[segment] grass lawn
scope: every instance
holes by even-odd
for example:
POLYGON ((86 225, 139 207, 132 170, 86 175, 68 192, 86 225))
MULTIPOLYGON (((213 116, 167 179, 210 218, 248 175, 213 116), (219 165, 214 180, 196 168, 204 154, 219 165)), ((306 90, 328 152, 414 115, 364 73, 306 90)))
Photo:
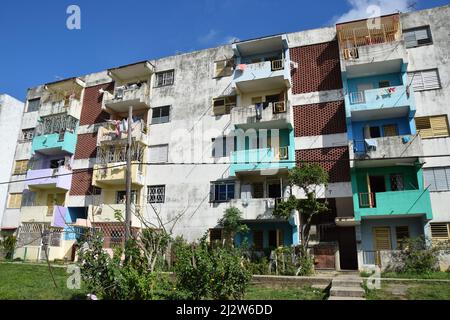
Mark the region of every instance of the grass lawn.
POLYGON ((428 283, 422 282, 410 283, 384 282, 381 289, 377 290, 371 290, 367 291, 366 298, 368 300, 450 300, 450 283, 428 283))
POLYGON ((36 265, 0 263, 0 300, 55 300, 84 299, 85 293, 80 290, 71 290, 67 288, 66 281, 70 275, 66 273, 66 268, 60 267, 56 267, 52 269, 58 288, 55 288, 47 266, 45 265, 36 265))
POLYGON ((387 272, 383 272, 382 274, 382 278, 391 278, 412 279, 446 279, 450 280, 450 272, 432 272, 425 274, 419 274, 421 275, 406 273, 387 272))
POLYGON ((270 288, 258 285, 253 285, 248 288, 245 300, 323 300, 326 295, 322 290, 316 289, 309 287, 294 288, 290 287, 276 288, 270 288))

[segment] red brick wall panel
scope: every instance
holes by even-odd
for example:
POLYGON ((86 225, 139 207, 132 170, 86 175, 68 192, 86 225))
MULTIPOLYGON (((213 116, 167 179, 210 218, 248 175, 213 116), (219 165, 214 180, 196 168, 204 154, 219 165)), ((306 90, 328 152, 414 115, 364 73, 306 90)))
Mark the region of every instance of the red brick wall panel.
POLYGON ((349 152, 348 147, 337 147, 313 149, 301 150, 296 150, 296 158, 297 166, 300 166, 302 161, 310 163, 316 163, 322 166, 329 174, 329 182, 346 182, 350 181, 350 177, 349 152))
POLYGON ((92 180, 93 170, 91 169, 81 169, 79 170, 73 170, 71 190, 70 191, 70 195, 73 196, 81 196, 92 195, 92 180))
POLYGON ((337 41, 298 47, 290 49, 290 56, 291 60, 298 63, 298 68, 293 71, 292 76, 293 87, 292 90, 293 94, 298 94, 338 89, 342 89, 342 82, 340 68, 340 61, 339 50, 337 41))
POLYGON ((103 94, 98 91, 101 89, 112 92, 114 88, 114 83, 109 83, 86 88, 84 94, 83 104, 81 112, 80 121, 80 125, 89 125, 104 122, 105 120, 110 118, 110 115, 106 112, 102 110, 102 104, 103 94))
POLYGON ((82 134, 78 135, 77 139, 77 143, 75 153, 75 159, 85 159, 94 158, 96 157, 97 143, 97 133, 90 133, 86 134, 82 134))
POLYGON ((295 137, 324 135, 329 134, 344 133, 346 132, 345 109, 344 101, 334 101, 322 103, 305 105, 294 107, 294 121, 295 137))

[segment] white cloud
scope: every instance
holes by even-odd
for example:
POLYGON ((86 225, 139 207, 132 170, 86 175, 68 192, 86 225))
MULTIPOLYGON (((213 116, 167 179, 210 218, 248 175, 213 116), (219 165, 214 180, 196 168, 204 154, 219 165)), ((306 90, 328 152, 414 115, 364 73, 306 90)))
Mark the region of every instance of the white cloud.
POLYGON ((234 42, 240 41, 240 39, 234 36, 227 36, 223 39, 222 43, 225 44, 232 44, 234 42))
POLYGON ((339 16, 334 17, 332 22, 333 24, 337 23, 374 17, 399 12, 406 12, 411 10, 411 6, 414 2, 411 0, 347 0, 351 7, 349 11, 339 16))
POLYGON ((239 41, 239 38, 236 37, 231 35, 226 36, 222 37, 221 32, 214 29, 210 29, 207 33, 203 35, 198 37, 197 40, 200 44, 205 45, 209 45, 213 46, 216 45, 231 44, 235 41, 239 41))

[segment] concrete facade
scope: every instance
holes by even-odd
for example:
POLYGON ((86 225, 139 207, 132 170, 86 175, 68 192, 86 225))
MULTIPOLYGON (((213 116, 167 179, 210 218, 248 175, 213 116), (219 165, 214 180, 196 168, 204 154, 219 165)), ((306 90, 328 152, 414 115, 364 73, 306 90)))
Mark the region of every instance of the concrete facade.
MULTIPOLYGON (((413 235, 424 233, 431 236, 432 222, 450 223, 450 210, 443 203, 449 202, 450 190, 428 191, 422 168, 412 170, 411 163, 421 163, 423 169, 450 166, 450 157, 436 157, 450 152, 450 137, 420 138, 414 118, 447 114, 446 103, 449 99, 448 38, 450 6, 394 16, 401 22, 392 41, 370 45, 358 45, 358 58, 351 58, 355 48, 344 48, 339 32, 341 26, 304 31, 255 39, 209 49, 131 64, 76 78, 75 83, 83 83, 77 90, 77 99, 71 101, 68 114, 77 120, 75 132, 65 132, 63 140, 58 134, 41 135, 18 144, 14 160, 26 160, 39 152, 48 158, 62 154, 70 156, 71 182, 44 177, 49 167, 45 164, 25 175, 13 175, 12 181, 31 177, 46 178, 29 184, 17 183, 9 185, 9 193, 24 193, 42 185, 51 185, 65 194, 63 220, 54 215, 38 219, 47 209, 48 190, 42 192, 34 206, 21 206, 31 219, 19 221, 20 209, 6 210, 12 226, 16 228, 27 222, 76 224, 78 219, 122 233, 114 212, 123 211, 124 172, 123 133, 115 134, 116 126, 127 117, 128 107, 133 106, 134 122, 141 124, 135 135, 133 178, 133 209, 150 225, 159 217, 168 229, 190 241, 195 241, 208 232, 215 232, 226 208, 238 207, 252 231, 236 240, 261 243, 264 248, 280 244, 299 244, 298 221, 275 221, 271 215, 276 202, 290 195, 286 170, 303 161, 320 164, 330 175, 330 184, 319 189, 320 197, 331 201, 330 213, 316 222, 317 242, 336 249, 337 269, 355 269, 362 266, 362 252, 375 250, 371 241, 373 227, 383 225, 395 228, 403 219, 413 235), (418 188, 408 197, 395 190, 378 194, 379 208, 359 208, 359 193, 371 193, 364 178, 367 173, 386 170, 392 168, 386 175, 386 185, 391 185, 390 174, 401 173, 406 175, 405 183, 414 181, 418 188), (407 73, 435 68, 439 71, 440 89, 415 91, 407 73), (433 43, 408 49, 401 31, 429 25, 433 43), (369 129, 380 135, 374 138, 377 149, 366 149, 365 132, 369 129), (408 205, 421 191, 425 196, 412 212, 407 212, 408 205), (394 211, 396 219, 384 219, 394 211)), ((22 129, 34 129, 50 107, 42 103, 41 110, 25 112, 22 118, 22 129)), ((29 89, 27 106, 33 99, 46 97, 53 83, 29 89)), ((53 251, 70 257, 70 242, 53 251)), ((142 228, 145 224, 133 217, 133 227, 142 228)), ((66 241, 74 241, 74 235, 65 235, 66 241)))

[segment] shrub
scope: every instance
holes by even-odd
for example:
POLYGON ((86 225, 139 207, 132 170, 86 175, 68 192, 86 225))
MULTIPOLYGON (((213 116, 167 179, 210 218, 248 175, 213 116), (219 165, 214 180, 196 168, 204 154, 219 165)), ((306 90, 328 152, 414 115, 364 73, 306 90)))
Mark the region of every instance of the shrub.
POLYGON ((11 235, 9 236, 8 236, 2 241, 0 241, 0 244, 4 252, 4 258, 7 260, 11 260, 13 259, 15 247, 17 242, 17 238, 15 236, 11 235))
POLYGON ((441 245, 435 245, 428 239, 422 236, 420 237, 411 239, 407 239, 402 242, 402 249, 398 252, 394 253, 392 257, 393 262, 388 267, 386 271, 392 271, 400 273, 425 274, 439 270, 439 256, 447 249, 441 245))
POLYGON ((186 244, 178 246, 175 253, 176 257, 175 272, 177 287, 182 292, 188 295, 190 299, 198 300, 203 299, 218 299, 222 300, 235 299, 241 299, 244 295, 251 278, 251 274, 243 267, 242 250, 230 247, 209 246, 203 238, 198 245, 190 245, 186 244))

